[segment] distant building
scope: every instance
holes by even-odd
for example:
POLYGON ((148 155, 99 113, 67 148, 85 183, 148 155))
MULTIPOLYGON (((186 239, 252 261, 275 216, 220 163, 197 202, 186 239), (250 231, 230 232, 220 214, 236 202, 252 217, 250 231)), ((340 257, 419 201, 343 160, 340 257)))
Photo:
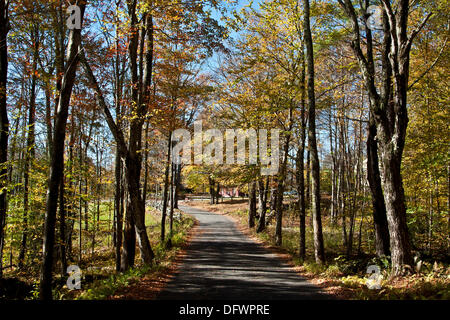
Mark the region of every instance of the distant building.
POLYGON ((219 193, 221 196, 225 198, 240 197, 244 196, 244 193, 240 192, 240 191, 239 187, 221 187, 221 189, 219 193))

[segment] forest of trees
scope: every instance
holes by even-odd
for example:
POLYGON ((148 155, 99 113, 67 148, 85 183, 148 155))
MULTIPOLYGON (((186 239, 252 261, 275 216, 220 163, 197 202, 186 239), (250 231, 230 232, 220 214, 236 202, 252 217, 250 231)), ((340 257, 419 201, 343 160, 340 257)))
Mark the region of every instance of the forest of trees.
POLYGON ((155 249, 147 233, 146 213, 151 205, 161 212, 159 243, 170 249, 173 232, 174 212, 183 193, 210 194, 212 204, 220 202, 220 188, 239 187, 248 197, 248 227, 262 233, 270 222, 274 224, 273 244, 282 246, 285 220, 296 221, 297 253, 301 261, 311 260, 320 265, 328 264, 337 251, 349 258, 364 254, 389 258, 392 277, 415 272, 416 255, 447 263, 450 255, 449 60, 448 40, 450 11, 446 0, 262 0, 257 3, 209 0, 17 0, 0 0, 0 279, 27 274, 38 285, 39 299, 54 299, 55 275, 65 276, 69 264, 89 264, 95 252, 107 251, 112 255, 111 272, 122 273, 138 265, 155 265, 155 249), (203 121, 203 129, 281 129, 279 173, 272 176, 261 175, 260 165, 190 165, 173 163, 174 131, 181 128, 194 132, 194 121, 203 121), (68 28, 68 5, 79 6, 82 29, 68 28), (330 239, 324 229, 335 229, 337 237, 330 239), (371 16, 368 10, 377 5, 378 12, 371 16), (312 248, 306 239, 311 229, 312 248), (326 244, 335 241, 333 248, 326 244))

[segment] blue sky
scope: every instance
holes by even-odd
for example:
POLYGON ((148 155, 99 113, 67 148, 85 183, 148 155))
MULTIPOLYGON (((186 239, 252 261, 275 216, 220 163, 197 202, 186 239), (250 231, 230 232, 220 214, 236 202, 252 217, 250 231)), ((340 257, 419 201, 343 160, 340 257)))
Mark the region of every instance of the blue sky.
MULTIPOLYGON (((225 15, 229 17, 231 16, 233 11, 239 12, 243 7, 248 6, 251 1, 253 8, 258 8, 260 1, 258 0, 250 1, 252 0, 231 0, 229 1, 222 1, 225 3, 225 7, 227 11, 225 15)), ((218 66, 219 62, 218 61, 218 54, 215 53, 208 61, 204 68, 206 72, 210 72, 214 73, 214 69, 218 66)), ((217 10, 213 9, 211 17, 217 20, 221 26, 225 25, 222 20, 223 14, 217 10)), ((234 31, 230 31, 229 37, 235 39, 239 37, 239 33, 234 31)))

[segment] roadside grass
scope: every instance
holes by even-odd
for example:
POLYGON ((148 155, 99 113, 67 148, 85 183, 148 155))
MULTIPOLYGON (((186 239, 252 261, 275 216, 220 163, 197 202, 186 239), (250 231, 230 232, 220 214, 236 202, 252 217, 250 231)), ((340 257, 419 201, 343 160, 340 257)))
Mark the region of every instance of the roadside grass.
MULTIPOLYGON (((190 231, 196 222, 191 216, 180 214, 180 210, 175 210, 175 216, 180 218, 174 220, 174 230, 172 238, 172 246, 169 250, 165 244, 160 244, 161 213, 153 208, 148 207, 145 219, 147 231, 152 248, 155 254, 154 264, 150 267, 140 265, 140 252, 136 247, 136 267, 123 273, 116 273, 115 268, 115 258, 112 235, 112 225, 111 218, 113 214, 113 206, 111 201, 102 201, 97 208, 97 203, 90 203, 88 207, 89 223, 86 231, 85 224, 84 207, 82 213, 81 231, 82 239, 82 252, 81 261, 79 260, 80 252, 79 238, 80 228, 78 212, 75 217, 67 217, 68 222, 73 218, 73 239, 71 256, 67 265, 76 265, 80 267, 82 274, 82 290, 69 290, 66 285, 68 275, 61 268, 58 256, 55 257, 56 264, 54 269, 53 294, 55 299, 105 299, 119 289, 134 283, 144 276, 164 272, 172 265, 177 254, 182 248, 186 242, 190 231)), ((0 299, 20 299, 31 300, 38 299, 39 293, 39 274, 40 260, 38 256, 36 262, 28 264, 24 270, 13 268, 7 270, 0 286, 0 299)), ((169 235, 169 218, 166 222, 166 234, 169 235)))
POLYGON ((194 219, 187 215, 182 214, 179 219, 174 220, 174 228, 172 238, 172 246, 169 250, 165 245, 160 242, 160 214, 151 207, 146 216, 146 221, 147 231, 155 256, 154 262, 152 266, 145 266, 141 264, 139 250, 136 249, 136 267, 128 270, 122 273, 117 273, 114 268, 114 255, 111 248, 105 248, 104 252, 99 248, 96 252, 98 255, 86 262, 87 270, 80 266, 83 271, 81 290, 69 290, 63 281, 67 278, 59 278, 60 286, 54 290, 54 294, 57 299, 70 300, 102 300, 107 299, 119 290, 136 283, 145 276, 164 272, 169 269, 176 257, 178 252, 182 249, 188 238, 189 232, 195 223, 194 219))
MULTIPOLYGON (((262 233, 256 233, 255 229, 248 229, 248 216, 247 201, 226 201, 213 206, 207 201, 196 201, 188 205, 211 211, 228 215, 234 219, 241 230, 256 238, 265 245, 287 256, 298 272, 314 283, 322 287, 325 291, 335 295, 339 298, 365 300, 393 300, 440 299, 446 300, 450 298, 450 271, 447 264, 430 261, 424 261, 420 272, 399 278, 390 278, 390 262, 388 258, 381 259, 372 254, 364 254, 364 252, 373 252, 373 244, 369 239, 362 239, 360 253, 349 258, 342 250, 342 236, 338 226, 333 226, 327 217, 323 217, 323 232, 327 261, 326 265, 320 265, 314 262, 313 241, 313 234, 310 220, 307 216, 306 253, 307 257, 305 261, 301 261, 298 254, 299 242, 298 224, 294 223, 296 218, 292 212, 287 212, 283 220, 283 238, 281 247, 276 247, 274 239, 275 231, 275 223, 274 218, 262 233), (380 267, 382 279, 381 283, 381 289, 368 289, 367 282, 369 276, 366 272, 369 265, 376 265, 380 267)), ((358 243, 356 243, 355 251, 358 251, 358 243)))

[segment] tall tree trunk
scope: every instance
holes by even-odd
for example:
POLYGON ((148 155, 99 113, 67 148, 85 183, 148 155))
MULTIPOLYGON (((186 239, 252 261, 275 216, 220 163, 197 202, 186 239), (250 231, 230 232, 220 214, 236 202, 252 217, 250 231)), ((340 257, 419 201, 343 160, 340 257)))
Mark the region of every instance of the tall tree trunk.
POLYGON ((386 214, 386 210, 381 182, 378 158, 378 148, 376 138, 376 126, 372 115, 370 116, 367 141, 367 178, 370 187, 372 199, 372 206, 373 210, 372 214, 374 223, 375 233, 375 248, 377 256, 390 256, 390 241, 387 217, 386 214))
POLYGON ((63 278, 66 274, 67 266, 66 243, 66 214, 65 201, 64 176, 62 176, 60 184, 59 203, 59 230, 60 228, 59 237, 60 244, 59 246, 61 262, 61 275, 63 278))
POLYGON ((161 242, 165 242, 165 227, 167 211, 168 202, 169 182, 171 163, 172 140, 172 132, 170 132, 169 135, 167 151, 167 158, 165 172, 164 184, 163 199, 163 205, 161 219, 161 231, 160 236, 161 242))
POLYGON ((283 202, 285 186, 285 182, 287 173, 287 167, 289 148, 290 141, 292 133, 291 132, 293 125, 293 111, 294 105, 292 102, 289 109, 288 124, 287 133, 285 138, 285 142, 283 150, 283 161, 280 168, 280 172, 278 176, 277 194, 276 207, 276 216, 275 239, 276 245, 281 246, 282 244, 282 226, 283 206, 283 202))
POLYGON ((7 207, 7 193, 6 189, 7 183, 7 175, 8 171, 6 166, 8 150, 9 123, 7 111, 7 86, 8 64, 8 54, 7 35, 10 29, 8 10, 9 1, 0 0, 0 5, 0 67, 0 169, 0 249, 0 279, 2 276, 2 272, 3 250, 5 233, 4 233, 6 221, 7 207))
MULTIPOLYGON (((147 265, 151 265, 154 257, 154 254, 149 241, 145 225, 145 204, 143 201, 139 184, 140 174, 140 167, 137 163, 140 161, 129 155, 125 162, 126 173, 128 189, 128 200, 129 202, 128 207, 132 209, 132 213, 134 220, 134 226, 142 261, 147 265)), ((138 157, 137 150, 131 154, 133 154, 138 157)))
POLYGON ((301 260, 305 260, 306 256, 306 202, 305 195, 304 158, 304 154, 306 143, 306 127, 307 123, 306 118, 306 90, 305 86, 306 76, 306 63, 304 55, 304 44, 303 42, 301 55, 302 59, 302 66, 300 79, 301 83, 301 106, 300 121, 301 123, 299 145, 296 157, 296 185, 299 198, 298 204, 299 214, 299 256, 301 260))
MULTIPOLYGON (((394 276, 402 274, 405 265, 411 266, 413 262, 411 247, 406 218, 405 198, 401 170, 401 164, 408 122, 407 107, 407 98, 410 63, 410 53, 413 41, 432 15, 430 14, 425 18, 419 27, 408 35, 408 23, 410 4, 410 0, 399 0, 394 11, 390 1, 382 0, 383 8, 383 18, 384 38, 381 50, 382 69, 381 76, 381 95, 376 89, 376 76, 371 32, 367 27, 367 14, 365 18, 365 26, 367 54, 363 51, 361 44, 360 24, 354 7, 350 0, 340 1, 351 21, 353 30, 353 38, 351 44, 354 53, 357 58, 369 95, 371 108, 377 128, 377 136, 382 174, 382 184, 389 230, 392 267, 392 272, 394 276)), ((365 0, 365 8, 369 6, 369 1, 365 0)))
POLYGON ((433 201, 433 192, 432 179, 430 176, 430 181, 429 200, 429 206, 428 225, 428 254, 432 256, 432 246, 433 226, 433 201))
MULTIPOLYGON (((350 211, 350 225, 347 252, 346 252, 348 257, 351 257, 353 252, 353 242, 354 236, 355 222, 357 211, 357 206, 358 202, 357 200, 360 189, 361 181, 360 176, 360 172, 362 152, 362 125, 361 125, 363 113, 360 112, 358 135, 355 133, 354 145, 358 147, 355 149, 356 165, 352 163, 350 159, 347 160, 347 163, 352 164, 348 166, 351 167, 355 167, 356 172, 351 174, 352 178, 352 184, 353 188, 352 201, 350 211)), ((347 153, 350 155, 350 152, 347 153)))
POLYGON ((170 249, 172 246, 173 227, 173 223, 174 203, 174 182, 175 176, 174 178, 175 168, 173 163, 171 164, 170 193, 170 198, 169 219, 169 237, 166 243, 166 247, 170 249))
POLYGON ((255 226, 256 206, 256 181, 253 181, 249 183, 249 200, 248 223, 248 227, 250 228, 254 228, 255 226))
POLYGON ((337 172, 336 157, 334 143, 332 125, 332 110, 330 110, 329 117, 329 134, 330 152, 332 161, 331 178, 331 206, 330 211, 331 221, 334 226, 337 221, 337 201, 336 170, 337 172))
POLYGON ((51 158, 52 148, 52 123, 51 119, 52 115, 51 106, 51 100, 50 83, 46 83, 45 93, 46 107, 45 111, 46 131, 46 155, 49 160, 51 158))
MULTIPOLYGON (((88 172, 89 168, 86 167, 86 170, 84 178, 84 202, 83 200, 84 208, 84 225, 86 233, 87 235, 89 231, 89 201, 88 197, 89 193, 88 188, 89 187, 88 182, 88 172)), ((86 152, 84 158, 84 159, 88 159, 87 151, 88 147, 86 144, 86 152)))
POLYGON ((122 272, 128 270, 130 267, 134 266, 135 258, 136 238, 134 218, 132 212, 133 208, 131 206, 131 202, 129 199, 128 191, 126 196, 127 204, 126 208, 124 228, 123 235, 123 247, 121 255, 121 264, 120 269, 122 272))
POLYGON ((214 204, 215 202, 215 183, 214 179, 212 179, 209 175, 208 179, 209 183, 210 200, 210 204, 214 204))
POLYGON ((322 226, 320 206, 320 166, 316 140, 315 107, 315 83, 314 60, 313 45, 310 24, 310 9, 309 0, 303 0, 304 8, 304 33, 306 49, 306 56, 308 73, 307 78, 308 106, 308 118, 309 127, 308 134, 308 144, 311 155, 311 163, 312 179, 311 188, 312 202, 311 208, 314 232, 314 240, 315 258, 316 262, 321 264, 325 263, 325 258, 323 242, 322 226))
POLYGON ((306 211, 305 190, 304 167, 304 160, 305 138, 305 133, 303 127, 302 129, 303 133, 301 134, 299 150, 297 151, 296 162, 296 172, 297 192, 299 196, 299 200, 298 204, 299 212, 299 256, 301 260, 305 260, 306 256, 306 211))
MULTIPOLYGON (((84 55, 80 55, 90 82, 97 94, 96 99, 102 109, 109 127, 120 150, 121 157, 125 160, 124 168, 128 195, 127 214, 132 215, 132 219, 127 219, 126 232, 134 224, 142 261, 147 265, 152 264, 154 254, 149 241, 145 225, 145 205, 140 186, 140 175, 142 167, 142 131, 148 109, 147 105, 150 100, 150 87, 152 78, 154 41, 153 31, 153 17, 145 11, 142 16, 141 32, 138 32, 137 1, 127 2, 128 12, 132 28, 130 35, 130 43, 128 47, 132 86, 131 93, 133 104, 133 113, 137 115, 130 120, 128 145, 126 144, 123 131, 116 124, 106 103, 97 81, 84 55), (145 42, 147 49, 142 59, 142 64, 138 68, 138 58, 139 36, 141 43, 145 42), (138 70, 142 70, 139 77, 138 70)), ((134 262, 134 257, 126 257, 130 254, 134 254, 134 250, 130 247, 122 252, 122 261, 134 262)), ((132 267, 124 262, 125 267, 132 267)), ((125 235, 125 239, 129 236, 125 235)))
POLYGON ((180 188, 181 180, 181 173, 182 167, 181 169, 181 164, 176 164, 175 167, 175 184, 174 189, 175 187, 174 196, 174 208, 176 209, 180 208, 178 206, 178 201, 180 188))
MULTIPOLYGON (((79 59, 78 53, 81 41, 81 30, 75 29, 70 31, 67 50, 68 54, 67 59, 68 63, 63 77, 62 86, 58 102, 53 139, 53 150, 51 158, 50 173, 47 195, 47 204, 44 227, 43 263, 40 278, 40 298, 44 300, 52 300, 52 279, 53 253, 55 238, 55 227, 59 188, 64 166, 64 145, 69 105, 79 59)), ((80 4, 81 14, 81 21, 83 18, 86 4, 80 4)))
POLYGON ((403 186, 401 172, 401 157, 390 154, 391 150, 390 143, 385 142, 382 147, 383 177, 383 182, 389 230, 392 265, 393 269, 392 271, 394 275, 399 275, 403 272, 403 268, 406 264, 410 266, 413 264, 409 234, 406 221, 406 210, 403 186))
POLYGON ((121 267, 121 255, 122 237, 122 233, 123 225, 122 227, 123 217, 122 212, 123 196, 121 180, 122 180, 122 170, 120 154, 117 147, 116 151, 115 162, 115 226, 115 253, 116 271, 120 271, 121 267))
MULTIPOLYGON (((66 252, 66 256, 69 260, 73 260, 72 255, 72 236, 75 223, 75 192, 71 191, 69 193, 69 199, 67 207, 67 212, 69 219, 69 226, 67 229, 65 243, 66 252)), ((73 176, 74 161, 73 146, 76 137, 75 132, 75 126, 73 122, 73 118, 72 118, 70 139, 69 144, 69 172, 70 176, 73 176)), ((73 190, 74 186, 71 179, 69 179, 69 185, 68 190, 73 190)))
POLYGON ((100 193, 101 177, 101 160, 99 157, 99 148, 100 146, 97 138, 95 145, 96 160, 95 167, 96 171, 95 178, 95 186, 96 186, 95 190, 96 198, 94 204, 96 201, 96 212, 93 212, 93 217, 92 239, 91 254, 93 257, 95 250, 95 241, 96 233, 99 229, 100 206, 101 197, 100 193))
POLYGON ((78 151, 79 153, 79 165, 78 198, 79 198, 78 205, 78 209, 79 239, 79 252, 78 261, 81 265, 82 257, 82 250, 83 228, 82 224, 83 220, 83 207, 82 186, 82 180, 83 182, 82 175, 83 156, 82 147, 82 141, 80 136, 80 146, 78 151))
POLYGON ((339 142, 339 155, 337 160, 338 170, 337 196, 338 210, 338 214, 341 218, 341 222, 343 243, 343 247, 347 248, 348 244, 347 243, 346 217, 346 200, 347 202, 346 194, 345 185, 344 181, 346 176, 345 159, 345 144, 346 144, 344 132, 346 128, 342 122, 335 128, 338 130, 339 142))
MULTIPOLYGON (((115 167, 115 211, 114 217, 115 223, 115 234, 114 238, 116 271, 119 272, 121 269, 121 252, 123 233, 124 189, 122 181, 123 177, 122 162, 120 148, 119 144, 116 142, 115 167)), ((122 128, 121 123, 122 112, 121 109, 122 90, 123 82, 121 77, 120 62, 119 39, 117 36, 116 41, 116 52, 114 68, 115 76, 115 97, 114 95, 116 118, 116 123, 119 128, 122 128)), ((116 1, 116 10, 120 3, 116 1)), ((119 31, 116 23, 116 33, 119 31)))
MULTIPOLYGON (((132 3, 128 3, 128 9, 132 28, 130 36, 129 55, 130 69, 131 71, 133 111, 137 115, 130 120, 128 148, 126 154, 122 153, 125 160, 125 175, 127 179, 128 199, 129 203, 128 207, 133 210, 132 212, 139 249, 143 263, 147 265, 151 265, 154 257, 154 254, 149 241, 145 225, 145 204, 141 193, 140 182, 140 177, 142 166, 142 159, 141 155, 142 147, 142 131, 148 109, 147 104, 150 100, 150 88, 152 76, 153 64, 153 17, 145 11, 142 16, 142 33, 137 32, 139 24, 136 13, 136 0, 132 3), (137 53, 139 40, 139 35, 142 46, 147 45, 147 50, 140 66, 142 72, 138 78, 138 57, 137 53)), ((125 151, 123 140, 121 150, 125 151)), ((117 129, 113 127, 113 132, 117 129)))
POLYGON ((285 178, 280 177, 282 173, 280 173, 277 179, 278 181, 276 193, 275 204, 275 216, 276 220, 275 231, 275 243, 278 247, 282 245, 282 229, 283 207, 283 203, 284 183, 283 179, 285 178))
POLYGON ((270 178, 269 175, 266 179, 266 183, 264 185, 264 181, 261 177, 258 182, 259 194, 258 198, 259 204, 259 218, 257 230, 257 234, 265 230, 266 224, 267 201, 270 178))
POLYGON ((215 195, 215 203, 218 204, 219 204, 220 192, 220 183, 218 182, 216 186, 215 195))
POLYGON ((307 148, 306 167, 306 190, 305 194, 306 198, 306 206, 309 207, 311 206, 311 162, 311 158, 309 144, 307 148))
POLYGON ((37 70, 37 63, 39 51, 39 31, 38 26, 34 25, 33 27, 31 40, 34 46, 33 51, 33 58, 32 69, 30 102, 29 106, 27 146, 25 152, 24 177, 24 196, 23 200, 24 204, 23 219, 23 229, 21 245, 20 249, 18 266, 21 270, 25 263, 25 259, 27 248, 28 226, 29 202, 30 176, 30 167, 32 167, 35 154, 35 150, 34 146, 35 142, 35 131, 36 109, 36 86, 37 78, 36 74, 37 70))
POLYGON ((142 194, 144 203, 145 203, 147 198, 148 182, 149 169, 148 162, 148 142, 149 126, 149 122, 148 120, 145 129, 145 137, 144 156, 144 176, 143 189, 142 194))
MULTIPOLYGON (((362 240, 362 228, 364 220, 365 215, 364 214, 366 202, 363 199, 361 209, 361 218, 359 227, 358 238, 358 256, 362 255, 361 254, 362 240)), ((365 187, 364 190, 363 198, 365 198, 366 194, 365 187)))
POLYGON ((272 187, 271 190, 270 197, 269 220, 268 222, 270 222, 271 217, 273 216, 276 211, 277 203, 278 195, 277 197, 277 192, 278 188, 274 187, 272 187))

